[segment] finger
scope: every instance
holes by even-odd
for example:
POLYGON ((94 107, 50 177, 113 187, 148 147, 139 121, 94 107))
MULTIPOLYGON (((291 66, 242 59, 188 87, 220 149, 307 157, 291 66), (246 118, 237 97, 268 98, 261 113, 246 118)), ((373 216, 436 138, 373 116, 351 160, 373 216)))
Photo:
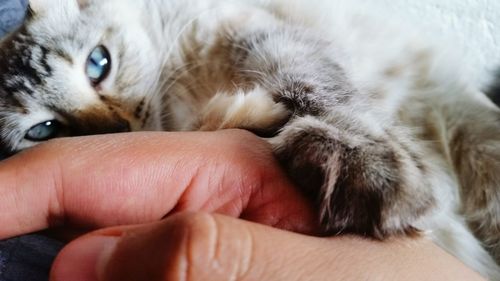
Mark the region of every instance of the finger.
POLYGON ((233 216, 241 215, 260 222, 305 232, 312 224, 303 224, 302 221, 313 222, 309 206, 293 188, 276 164, 267 145, 251 134, 241 131, 226 131, 213 133, 152 133, 89 137, 57 140, 20 154, 0 164, 0 238, 36 231, 54 225, 67 224, 84 228, 99 228, 107 226, 143 223, 157 220, 172 212, 187 210, 198 210, 218 212, 233 216))
POLYGON ((424 280, 481 280, 479 276, 427 241, 423 240, 376 242, 347 237, 332 239, 312 238, 222 216, 205 214, 182 214, 170 218, 162 222, 143 226, 117 228, 97 232, 76 241, 63 250, 56 260, 52 272, 52 281, 73 280, 77 281, 178 280, 288 280, 424 280))

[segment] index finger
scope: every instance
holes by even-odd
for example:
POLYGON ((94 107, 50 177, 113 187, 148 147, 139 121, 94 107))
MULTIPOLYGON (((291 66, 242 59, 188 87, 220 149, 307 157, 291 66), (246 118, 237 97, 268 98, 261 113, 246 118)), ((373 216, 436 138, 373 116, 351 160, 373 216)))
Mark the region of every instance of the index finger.
POLYGON ((244 217, 259 222, 302 232, 309 232, 313 225, 312 212, 308 204, 292 186, 277 166, 267 145, 248 133, 240 131, 227 131, 211 133, 149 133, 100 136, 55 140, 20 154, 0 164, 0 239, 44 229, 48 227, 62 224, 93 229, 109 226, 141 223, 155 221, 172 212, 181 211, 206 211, 244 217))

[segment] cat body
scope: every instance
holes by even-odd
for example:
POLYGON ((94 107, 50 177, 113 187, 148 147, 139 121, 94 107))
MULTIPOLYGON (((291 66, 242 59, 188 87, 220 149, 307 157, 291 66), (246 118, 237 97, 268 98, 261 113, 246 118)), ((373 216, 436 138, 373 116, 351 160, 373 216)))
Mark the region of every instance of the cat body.
POLYGON ((500 280, 500 197, 498 168, 500 161, 500 112, 475 85, 468 84, 467 73, 451 59, 410 29, 392 25, 364 14, 359 4, 348 1, 222 0, 109 0, 105 1, 31 0, 32 11, 26 24, 0 43, 0 144, 5 153, 14 153, 53 137, 147 130, 181 131, 190 130, 248 129, 266 138, 291 178, 317 203, 319 216, 325 231, 330 234, 352 233, 380 239, 398 235, 416 235, 422 233, 479 272, 493 280, 500 280))

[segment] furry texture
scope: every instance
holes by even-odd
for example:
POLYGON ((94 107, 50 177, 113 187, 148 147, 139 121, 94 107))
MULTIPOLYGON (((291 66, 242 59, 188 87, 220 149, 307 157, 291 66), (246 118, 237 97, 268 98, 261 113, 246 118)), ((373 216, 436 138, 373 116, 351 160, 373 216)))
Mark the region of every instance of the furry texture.
POLYGON ((8 154, 37 144, 24 137, 28 129, 41 122, 55 119, 64 125, 57 136, 69 136, 134 130, 213 130, 229 128, 244 128, 266 137, 291 178, 317 203, 319 217, 326 232, 332 234, 352 233, 382 239, 397 235, 416 235, 422 232, 470 266, 493 280, 500 280, 500 270, 496 262, 500 261, 500 178, 496 172, 500 163, 500 111, 461 74, 449 59, 409 29, 393 26, 364 14, 364 8, 346 1, 264 0, 179 0, 121 1, 31 0, 32 13, 26 24, 0 43, 0 146, 8 154), (113 67, 105 80, 97 85, 89 82, 84 70, 90 52, 101 44, 109 50, 113 67))

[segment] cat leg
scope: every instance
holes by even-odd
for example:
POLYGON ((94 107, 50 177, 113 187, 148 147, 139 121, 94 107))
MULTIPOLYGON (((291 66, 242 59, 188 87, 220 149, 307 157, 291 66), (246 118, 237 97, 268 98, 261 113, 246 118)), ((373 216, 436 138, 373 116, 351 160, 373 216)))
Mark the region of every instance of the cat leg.
POLYGON ((335 52, 335 47, 310 30, 279 23, 267 28, 229 30, 223 37, 223 57, 231 82, 235 90, 226 94, 219 94, 212 98, 202 111, 198 128, 209 130, 228 128, 242 128, 260 132, 265 131, 267 136, 274 136, 270 140, 276 155, 295 182, 317 202, 325 231, 331 234, 344 233, 354 233, 382 239, 392 235, 417 233, 413 223, 434 207, 434 195, 426 180, 430 175, 424 158, 420 155, 417 144, 411 140, 408 133, 396 126, 393 114, 384 114, 370 93, 361 92, 351 82, 341 63, 342 52, 335 52))

